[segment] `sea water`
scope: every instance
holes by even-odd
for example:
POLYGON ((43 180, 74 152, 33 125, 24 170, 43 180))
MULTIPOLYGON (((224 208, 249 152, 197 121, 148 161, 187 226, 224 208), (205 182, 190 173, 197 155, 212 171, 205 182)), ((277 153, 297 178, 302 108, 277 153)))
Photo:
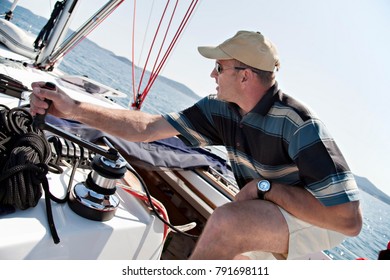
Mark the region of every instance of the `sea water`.
MULTIPOLYGON (((74 49, 70 53, 66 55, 59 68, 69 74, 85 75, 102 83, 126 93, 128 97, 125 99, 118 100, 118 102, 126 107, 132 102, 132 97, 133 89, 131 83, 131 65, 124 60, 119 58, 109 51, 101 48, 97 45, 87 40, 85 40, 74 49)), ((341 260, 345 259, 349 260, 358 258, 377 259, 378 252, 386 247, 390 237, 390 205, 385 203, 362 191, 362 205, 364 218, 362 232, 356 237, 348 238, 339 246, 325 252, 333 259, 341 260)), ((152 88, 143 106, 142 110, 152 113, 165 112, 174 112, 185 108, 191 105, 200 98, 184 94, 172 83, 164 79, 164 81, 158 80, 152 88)), ((14 23, 25 29, 28 29, 36 35, 39 31, 39 26, 43 26, 42 22, 42 18, 32 16, 28 10, 19 7, 14 11, 22 20, 17 22, 16 18, 14 23)), ((8 10, 11 2, 5 1, 1 1, 0 6, 1 12, 8 10)), ((136 77, 140 75, 139 69, 137 69, 136 77)))
POLYGON ((361 190, 362 198, 363 222, 363 228, 360 234, 356 237, 348 238, 339 246, 329 251, 328 254, 335 259, 354 259, 358 258, 377 259, 379 251, 385 249, 390 238, 390 205, 362 191, 361 190))

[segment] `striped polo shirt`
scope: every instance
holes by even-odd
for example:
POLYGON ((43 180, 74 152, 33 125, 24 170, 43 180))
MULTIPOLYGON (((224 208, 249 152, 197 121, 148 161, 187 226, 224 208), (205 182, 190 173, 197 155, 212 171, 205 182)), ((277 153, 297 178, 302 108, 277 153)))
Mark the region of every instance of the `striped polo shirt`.
POLYGON ((276 83, 247 115, 241 116, 237 105, 216 99, 216 95, 211 95, 204 98, 191 107, 178 113, 173 113, 162 115, 166 120, 180 132, 179 137, 188 145, 194 147, 210 145, 222 145, 226 147, 228 155, 237 184, 241 188, 248 182, 256 178, 265 178, 273 182, 278 182, 290 185, 304 187, 309 191, 326 206, 335 205, 359 199, 359 192, 354 177, 337 145, 322 122, 304 105, 281 91, 276 83))

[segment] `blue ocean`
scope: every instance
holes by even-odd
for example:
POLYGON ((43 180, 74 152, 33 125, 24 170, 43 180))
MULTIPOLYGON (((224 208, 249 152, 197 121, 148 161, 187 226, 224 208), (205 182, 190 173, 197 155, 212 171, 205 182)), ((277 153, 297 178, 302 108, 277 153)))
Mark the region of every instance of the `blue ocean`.
MULTIPOLYGON (((128 60, 117 56, 108 50, 103 49, 87 39, 82 42, 74 49, 66 55, 60 66, 61 70, 70 74, 85 75, 102 83, 106 84, 127 94, 128 98, 117 101, 127 107, 132 101, 131 70, 131 65, 128 60)), ((326 252, 332 259, 341 260, 349 260, 358 258, 377 259, 378 251, 385 249, 390 238, 390 205, 362 191, 362 202, 364 218, 364 223, 363 228, 359 236, 352 238, 348 238, 339 246, 326 252)), ((162 112, 171 112, 183 109, 191 105, 200 98, 185 86, 178 83, 162 77, 156 81, 143 105, 142 110, 153 113, 162 112)), ((29 30, 36 35, 42 26, 46 23, 46 19, 34 15, 29 11, 19 6, 15 11, 15 18, 14 23, 25 29, 29 30)), ((0 4, 0 15, 10 7, 10 2, 2 0, 0 4)))

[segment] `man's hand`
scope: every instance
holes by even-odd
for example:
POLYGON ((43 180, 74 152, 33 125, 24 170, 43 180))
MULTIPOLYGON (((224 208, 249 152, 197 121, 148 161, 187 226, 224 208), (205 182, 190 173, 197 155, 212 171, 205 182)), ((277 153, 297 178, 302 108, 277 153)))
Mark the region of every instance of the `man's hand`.
POLYGON ((257 184, 261 179, 262 178, 258 178, 251 181, 246 184, 235 197, 235 201, 240 201, 249 200, 258 199, 257 190, 257 184))
POLYGON ((44 115, 47 109, 49 113, 58 117, 68 118, 72 118, 72 111, 77 103, 76 101, 71 98, 60 89, 57 87, 53 90, 45 88, 45 82, 36 82, 32 83, 33 92, 30 96, 30 113, 34 116, 38 114, 44 115), (45 99, 53 101, 49 109, 49 105, 45 99))

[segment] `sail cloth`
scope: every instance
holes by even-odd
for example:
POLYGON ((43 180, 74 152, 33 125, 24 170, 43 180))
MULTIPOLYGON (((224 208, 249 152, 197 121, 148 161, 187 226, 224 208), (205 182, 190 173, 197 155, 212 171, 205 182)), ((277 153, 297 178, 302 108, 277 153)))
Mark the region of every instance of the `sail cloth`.
POLYGON ((61 129, 73 134, 77 135, 81 138, 95 143, 100 141, 104 136, 108 139, 122 155, 126 160, 131 160, 131 164, 141 167, 147 168, 151 170, 163 168, 185 170, 211 167, 223 174, 230 174, 230 167, 226 161, 220 157, 204 149, 199 148, 189 148, 179 139, 175 137, 165 139, 148 143, 140 142, 131 142, 100 131, 89 126, 76 122, 58 118, 48 115, 46 118, 46 122, 50 123, 61 129))

